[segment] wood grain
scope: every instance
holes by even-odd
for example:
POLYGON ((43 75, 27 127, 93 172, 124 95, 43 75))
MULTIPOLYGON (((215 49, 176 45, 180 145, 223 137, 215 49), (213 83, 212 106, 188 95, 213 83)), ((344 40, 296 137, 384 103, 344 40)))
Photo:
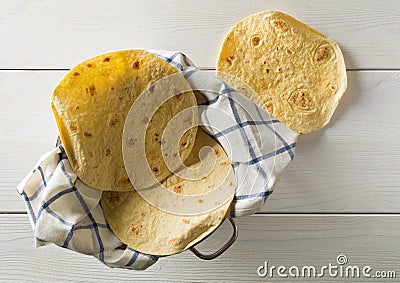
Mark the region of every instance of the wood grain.
POLYGON ((64 74, 60 72, 3 71, 0 71, 0 78, 0 192, 0 211, 21 211, 23 207, 22 199, 17 195, 16 186, 33 167, 41 155, 46 152, 54 146, 57 135, 57 128, 53 118, 49 101, 54 87, 64 74))
MULTIPOLYGON (((263 212, 340 212, 400 212, 400 192, 398 188, 400 181, 400 152, 397 147, 400 143, 398 116, 398 105, 400 105, 400 72, 366 71, 348 71, 349 87, 331 123, 324 129, 316 133, 300 137, 294 162, 290 165, 287 173, 278 184, 264 207, 263 212)), ((16 186, 33 166, 41 155, 53 147, 57 131, 49 104, 49 99, 53 88, 66 72, 60 71, 1 71, 0 76, 0 105, 8 105, 1 108, 0 115, 0 211, 25 211, 24 204, 15 190, 16 186)))
POLYGON ((89 57, 112 50, 135 48, 147 48, 184 51, 201 67, 214 67, 221 43, 225 35, 236 22, 253 13, 265 10, 280 10, 293 16, 337 41, 342 48, 349 69, 387 69, 400 68, 400 32, 400 2, 396 0, 352 0, 325 1, 311 0, 305 2, 292 0, 259 1, 211 1, 187 1, 183 0, 167 1, 121 1, 89 0, 83 2, 79 0, 62 1, 42 0, 2 0, 0 14, 0 69, 27 69, 68 68, 89 57))
MULTIPOLYGON (((324 216, 320 215, 312 216, 279 215, 273 216, 250 216, 238 220, 239 236, 238 240, 225 254, 213 261, 202 261, 189 252, 161 259, 146 271, 132 271, 107 268, 95 259, 53 246, 42 247, 37 249, 33 247, 33 234, 26 215, 0 215, 0 282, 57 282, 61 281, 86 282, 134 282, 141 281, 164 282, 168 281, 177 282, 232 282, 279 281, 277 274, 272 278, 259 278, 256 269, 266 261, 271 265, 297 266, 314 265, 317 269, 330 263, 337 266, 336 257, 340 254, 347 255, 348 265, 359 266, 371 265, 373 272, 378 270, 395 271, 399 277, 399 262, 400 220, 398 216, 324 216)), ((221 245, 231 232, 229 224, 224 223, 209 240, 200 247, 203 251, 211 251, 221 245)), ((326 274, 322 282, 343 282, 346 278, 330 277, 326 274)), ((288 278, 297 281, 310 281, 310 278, 288 278)), ((381 282, 396 282, 396 279, 386 280, 381 282)), ((319 281, 323 279, 313 279, 319 281)))

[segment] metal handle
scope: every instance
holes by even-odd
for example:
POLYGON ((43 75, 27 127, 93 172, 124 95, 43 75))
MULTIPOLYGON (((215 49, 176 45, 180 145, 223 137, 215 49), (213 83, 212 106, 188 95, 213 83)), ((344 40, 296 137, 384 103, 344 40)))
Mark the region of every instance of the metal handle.
POLYGON ((199 251, 195 248, 195 246, 190 247, 190 250, 198 257, 204 260, 211 260, 216 258, 226 251, 235 241, 237 239, 238 233, 237 227, 234 221, 234 219, 230 218, 228 218, 232 226, 233 230, 232 236, 230 238, 222 247, 215 252, 211 254, 204 254, 199 251))

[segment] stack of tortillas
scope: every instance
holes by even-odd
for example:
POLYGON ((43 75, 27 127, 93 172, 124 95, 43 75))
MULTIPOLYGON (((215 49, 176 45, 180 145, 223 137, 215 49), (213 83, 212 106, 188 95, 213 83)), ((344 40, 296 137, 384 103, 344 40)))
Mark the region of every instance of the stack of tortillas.
MULTIPOLYGON (((140 106, 134 109, 140 118, 139 123, 147 124, 147 130, 144 136, 146 159, 142 162, 123 155, 123 132, 128 113, 140 95, 156 95, 151 88, 159 80, 173 74, 183 77, 178 71, 164 60, 148 51, 140 50, 127 50, 108 53, 85 61, 76 66, 64 77, 55 90, 52 99, 52 107, 59 130, 61 139, 72 168, 80 179, 91 187, 104 191, 101 202, 106 219, 114 233, 122 242, 143 253, 155 255, 168 255, 183 251, 209 234, 222 222, 230 206, 231 197, 227 202, 215 204, 215 209, 196 215, 178 215, 154 206, 144 199, 134 188, 126 170, 127 162, 135 163, 140 162, 140 166, 148 166, 156 178, 167 189, 177 194, 193 196, 203 195, 223 184, 233 193, 235 185, 233 170, 223 149, 217 142, 196 126, 189 129, 179 138, 171 134, 164 134, 167 124, 177 113, 197 105, 196 98, 191 90, 171 97, 149 118, 149 108, 140 106), (171 141, 178 143, 179 155, 176 159, 176 165, 183 160, 188 168, 197 168, 203 163, 213 163, 209 171, 193 180, 186 180, 172 173, 165 163, 162 154, 162 145, 171 141), (200 151, 204 147, 211 147, 213 151, 200 151), (150 92, 144 91, 150 87, 150 92)), ((191 124, 197 117, 197 112, 193 112, 184 122, 191 124)), ((140 142, 139 138, 127 141, 132 144, 140 142)), ((197 202, 200 207, 204 202, 200 197, 197 202)))
MULTIPOLYGON (((218 227, 229 210, 233 196, 225 202, 215 204, 216 209, 193 215, 182 215, 165 210, 147 201, 136 187, 132 176, 139 178, 143 176, 127 171, 127 163, 143 162, 124 156, 124 145, 130 146, 135 154, 135 144, 142 142, 139 137, 123 135, 127 126, 146 124, 147 128, 144 138, 146 162, 142 166, 150 169, 155 180, 167 190, 179 195, 197 196, 197 205, 201 205, 203 201, 200 196, 207 193, 222 185, 231 190, 236 186, 232 167, 224 150, 219 143, 197 127, 191 127, 180 137, 164 132, 170 120, 179 113, 197 105, 194 93, 189 91, 174 95, 151 115, 145 104, 135 108, 135 121, 129 121, 129 113, 141 94, 154 95, 154 83, 171 75, 183 76, 165 60, 147 51, 141 50, 124 50, 101 55, 82 62, 71 70, 58 85, 52 98, 52 107, 58 126, 62 142, 72 168, 83 182, 96 189, 103 191, 101 203, 104 215, 113 232, 123 243, 140 252, 155 255, 168 255, 180 252, 200 241, 218 227), (194 179, 184 179, 179 173, 182 163, 190 169, 195 169, 209 163, 214 163, 206 174, 194 179), (178 143, 177 160, 166 164, 162 147, 172 141, 178 143), (212 150, 202 151, 205 146, 212 150)), ((337 44, 309 27, 282 13, 276 12, 263 12, 248 17, 234 26, 224 41, 218 61, 219 75, 236 89, 248 95, 289 127, 299 133, 308 133, 319 129, 328 123, 346 88, 346 73, 343 57, 337 44), (255 91, 256 97, 243 88, 243 83, 255 91)), ((194 113, 182 122, 192 126, 198 114, 194 113)), ((135 133, 136 128, 131 128, 129 133, 135 133)), ((145 183, 151 187, 155 184, 145 183)))
POLYGON ((265 11, 250 16, 237 23, 226 36, 222 46, 217 65, 217 69, 223 79, 246 94, 293 130, 301 134, 305 134, 318 130, 328 123, 346 89, 347 84, 346 69, 341 51, 337 43, 306 25, 283 13, 274 11, 265 11), (242 86, 243 82, 257 93, 258 97, 253 96, 242 86))

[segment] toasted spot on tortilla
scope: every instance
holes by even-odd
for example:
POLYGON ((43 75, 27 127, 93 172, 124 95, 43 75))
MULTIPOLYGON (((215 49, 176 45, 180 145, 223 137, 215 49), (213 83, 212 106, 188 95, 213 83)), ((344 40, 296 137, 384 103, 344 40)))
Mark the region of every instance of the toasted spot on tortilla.
POLYGON ((140 64, 138 60, 137 60, 132 64, 132 68, 135 69, 139 69, 140 64))

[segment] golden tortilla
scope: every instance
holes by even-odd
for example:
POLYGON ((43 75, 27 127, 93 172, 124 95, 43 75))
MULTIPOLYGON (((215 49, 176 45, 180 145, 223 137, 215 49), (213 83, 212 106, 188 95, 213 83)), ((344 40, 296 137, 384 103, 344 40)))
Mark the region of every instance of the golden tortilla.
POLYGON ((223 79, 228 81, 231 85, 251 97, 240 82, 245 83, 258 94, 262 105, 269 112, 292 129, 301 134, 305 134, 318 130, 328 123, 345 91, 347 86, 346 68, 341 51, 337 43, 306 25, 283 13, 274 11, 265 11, 250 16, 237 23, 226 36, 221 49, 217 64, 217 71, 233 76, 220 75, 223 79))
MULTIPOLYGON (((83 182, 95 189, 117 191, 129 191, 133 189, 124 166, 122 151, 122 135, 126 116, 132 105, 139 95, 152 84, 164 77, 179 72, 164 60, 149 52, 142 50, 124 50, 101 55, 87 60, 74 67, 62 80, 56 88, 51 100, 52 107, 59 130, 61 139, 72 168, 83 182)), ((187 108, 197 105, 195 95, 190 91, 171 98, 159 108, 150 121, 141 121, 149 124, 146 134, 146 154, 150 168, 155 168, 153 173, 160 180, 166 178, 170 173, 163 160, 161 152, 161 136, 169 120, 179 112, 187 108)), ((185 133, 181 140, 184 145, 179 147, 182 160, 187 158, 193 146, 197 129, 195 127, 185 133)), ((143 112, 143 118, 149 109, 142 108, 138 110, 143 112)))

